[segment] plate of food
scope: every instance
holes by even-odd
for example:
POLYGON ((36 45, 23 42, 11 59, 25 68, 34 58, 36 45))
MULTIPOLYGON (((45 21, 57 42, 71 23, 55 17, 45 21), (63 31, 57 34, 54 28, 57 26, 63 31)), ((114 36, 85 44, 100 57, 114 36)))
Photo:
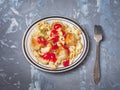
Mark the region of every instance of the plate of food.
POLYGON ((22 42, 22 46, 23 52, 27 60, 33 65, 39 69, 48 72, 56 73, 60 72, 64 72, 72 69, 79 65, 85 58, 88 52, 89 48, 89 39, 87 34, 83 28, 78 24, 72 20, 64 17, 54 16, 50 17, 47 17, 39 20, 35 22, 28 28, 24 34, 22 42))

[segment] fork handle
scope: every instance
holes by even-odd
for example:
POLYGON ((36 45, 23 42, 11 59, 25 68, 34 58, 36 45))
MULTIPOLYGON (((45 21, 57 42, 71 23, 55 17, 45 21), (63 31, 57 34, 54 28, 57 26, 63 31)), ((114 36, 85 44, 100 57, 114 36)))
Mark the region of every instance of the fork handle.
POLYGON ((95 84, 98 84, 100 80, 101 76, 100 67, 100 59, 99 61, 100 53, 99 46, 99 42, 96 42, 96 58, 94 66, 94 80, 95 84))

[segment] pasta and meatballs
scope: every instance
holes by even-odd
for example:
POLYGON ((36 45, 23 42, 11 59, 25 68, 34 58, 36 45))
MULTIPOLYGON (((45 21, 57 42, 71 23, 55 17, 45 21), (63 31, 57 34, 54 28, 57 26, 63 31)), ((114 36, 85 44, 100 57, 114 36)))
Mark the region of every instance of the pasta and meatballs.
POLYGON ((32 53, 37 60, 37 62, 48 66, 50 69, 54 70, 58 68, 59 66, 66 67, 70 65, 78 55, 82 52, 83 48, 83 43, 81 42, 81 38, 82 30, 79 28, 77 28, 74 26, 67 25, 67 24, 61 21, 55 21, 51 23, 50 23, 46 21, 41 21, 37 23, 33 29, 34 29, 32 35, 31 33, 30 46, 32 53))

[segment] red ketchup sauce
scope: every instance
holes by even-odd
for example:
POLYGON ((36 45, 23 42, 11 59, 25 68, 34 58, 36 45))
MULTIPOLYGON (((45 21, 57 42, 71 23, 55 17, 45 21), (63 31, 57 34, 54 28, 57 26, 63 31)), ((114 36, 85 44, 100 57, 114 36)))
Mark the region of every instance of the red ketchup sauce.
POLYGON ((46 60, 49 60, 53 62, 57 62, 55 61, 57 60, 55 54, 51 52, 47 52, 49 53, 44 53, 46 54, 39 56, 46 60))
POLYGON ((47 39, 46 41, 43 37, 38 37, 37 40, 39 44, 47 45, 48 41, 47 43, 47 39))
POLYGON ((65 60, 63 63, 63 65, 64 67, 69 66, 69 60, 65 60))

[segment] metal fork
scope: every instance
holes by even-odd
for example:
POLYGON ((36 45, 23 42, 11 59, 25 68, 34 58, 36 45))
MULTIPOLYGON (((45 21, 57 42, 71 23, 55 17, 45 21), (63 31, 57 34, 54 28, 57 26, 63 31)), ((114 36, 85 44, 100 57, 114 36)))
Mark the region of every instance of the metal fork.
POLYGON ((100 45, 99 47, 100 41, 101 41, 103 37, 102 36, 102 27, 99 25, 95 25, 94 28, 94 38, 96 42, 96 59, 95 57, 96 61, 95 59, 94 70, 94 80, 95 84, 98 84, 100 80, 101 76, 100 63, 100 45))

